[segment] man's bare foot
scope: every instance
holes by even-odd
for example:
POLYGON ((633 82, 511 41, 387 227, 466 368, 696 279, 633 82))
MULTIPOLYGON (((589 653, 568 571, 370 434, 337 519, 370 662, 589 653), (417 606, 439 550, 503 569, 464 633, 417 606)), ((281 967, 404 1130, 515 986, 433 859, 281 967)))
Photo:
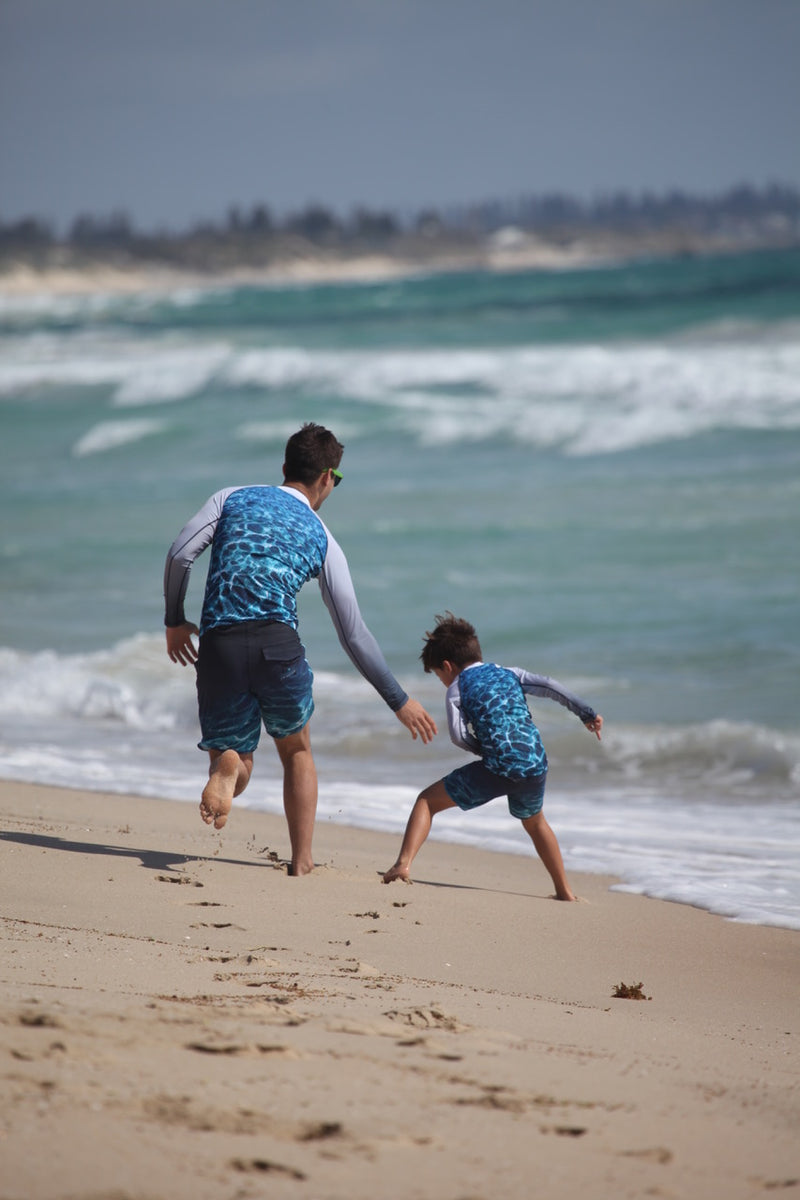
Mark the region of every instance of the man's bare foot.
POLYGON ((400 880, 406 883, 411 883, 410 876, 410 869, 407 867, 399 867, 396 864, 383 875, 383 883, 388 884, 396 880, 400 880))
POLYGON ((558 901, 577 902, 578 898, 575 894, 570 891, 560 894, 558 893, 551 897, 551 898, 558 901))
POLYGON ((290 877, 309 875, 314 869, 314 864, 313 860, 303 861, 304 862, 291 863, 288 872, 290 877))
POLYGON ((225 750, 211 765, 209 779, 203 792, 200 807, 201 819, 207 824, 213 824, 216 829, 221 829, 225 824, 232 807, 233 798, 238 778, 240 759, 235 750, 225 750))

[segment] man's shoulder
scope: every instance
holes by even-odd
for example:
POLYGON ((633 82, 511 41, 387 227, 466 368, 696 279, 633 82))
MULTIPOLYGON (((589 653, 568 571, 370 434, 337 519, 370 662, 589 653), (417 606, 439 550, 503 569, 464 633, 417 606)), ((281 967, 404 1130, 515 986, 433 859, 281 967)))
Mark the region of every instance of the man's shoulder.
POLYGON ((300 494, 290 489, 276 485, 266 484, 246 484, 233 486, 222 490, 217 495, 224 498, 225 502, 244 507, 290 511, 297 514, 307 513, 313 519, 318 519, 305 498, 300 494))
POLYGON ((282 527, 296 535, 301 532, 325 542, 328 534, 323 522, 301 494, 287 488, 275 485, 256 484, 233 487, 217 494, 224 499, 224 510, 237 519, 265 523, 282 527))
POLYGON ((232 485, 222 490, 219 494, 229 497, 236 496, 244 498, 250 495, 256 496, 276 490, 272 485, 258 484, 242 484, 238 485, 232 485))
POLYGON ((243 485, 231 485, 217 491, 212 498, 222 505, 232 502, 239 503, 243 503, 247 502, 248 498, 252 498, 262 491, 268 490, 267 485, 259 485, 245 484, 243 485))

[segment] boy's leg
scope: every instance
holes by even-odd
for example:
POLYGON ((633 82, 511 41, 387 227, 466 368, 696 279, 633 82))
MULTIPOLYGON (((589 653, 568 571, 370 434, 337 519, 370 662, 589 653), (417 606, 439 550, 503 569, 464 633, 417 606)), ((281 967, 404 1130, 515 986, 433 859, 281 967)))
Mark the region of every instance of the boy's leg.
POLYGON ((421 792, 418 796, 409 818, 398 858, 395 863, 383 876, 383 883, 389 883, 397 879, 409 880, 410 865, 429 834, 433 817, 437 813, 447 808, 456 807, 455 803, 450 797, 441 779, 421 792))
POLYGON ((316 769, 311 749, 309 723, 300 730, 283 738, 274 738, 284 771, 283 796, 292 853, 290 872, 293 876, 309 874, 313 869, 312 842, 317 804, 318 785, 316 769))
POLYGON ((523 819, 521 823, 529 835, 540 858, 549 873, 554 885, 557 899, 567 901, 574 901, 576 898, 568 883, 559 845, 556 836, 546 820, 542 811, 533 816, 523 819))
POLYGON ((225 825, 232 806, 233 798, 241 793, 246 787, 249 781, 253 766, 253 753, 239 753, 233 749, 221 750, 211 749, 209 753, 209 780, 203 792, 200 807, 201 817, 206 824, 214 824, 215 829, 220 829, 225 825))

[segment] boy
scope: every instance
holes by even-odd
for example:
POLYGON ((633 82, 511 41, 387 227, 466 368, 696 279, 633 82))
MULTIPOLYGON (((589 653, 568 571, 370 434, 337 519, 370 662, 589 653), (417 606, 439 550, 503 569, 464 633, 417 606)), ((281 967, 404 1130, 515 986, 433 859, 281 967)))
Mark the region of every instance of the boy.
POLYGON ((541 812, 548 764, 541 738, 528 709, 525 693, 548 697, 570 709, 600 741, 603 717, 554 680, 522 670, 484 662, 474 626, 450 613, 436 617, 436 628, 427 634, 421 657, 426 673, 434 672, 447 689, 446 706, 450 736, 455 744, 482 757, 480 761, 461 766, 420 793, 410 816, 397 862, 383 875, 384 884, 399 879, 409 882, 410 865, 430 831, 433 816, 448 808, 473 809, 506 794, 511 814, 519 818, 552 879, 558 900, 576 900, 567 880, 558 841, 541 812))

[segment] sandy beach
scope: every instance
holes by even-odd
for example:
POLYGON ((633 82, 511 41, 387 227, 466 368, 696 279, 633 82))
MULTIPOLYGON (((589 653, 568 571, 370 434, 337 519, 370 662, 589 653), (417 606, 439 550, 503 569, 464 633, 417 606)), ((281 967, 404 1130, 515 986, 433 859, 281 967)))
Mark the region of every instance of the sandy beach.
MULTIPOLYGON (((406 237, 379 249, 327 249, 295 236, 278 239, 269 262, 213 264, 179 267, 166 261, 138 259, 119 255, 82 257, 60 247, 40 262, 21 257, 0 263, 0 298, 21 299, 48 296, 66 297, 160 293, 197 289, 307 285, 334 283, 373 283, 431 274, 470 271, 509 273, 534 270, 562 271, 651 258, 733 253, 763 244, 720 234, 698 234, 681 230, 655 230, 641 234, 578 230, 560 239, 547 238, 511 227, 488 237, 462 239, 406 237)), ((778 246, 797 244, 791 238, 778 239, 778 246)), ((764 248, 774 245, 771 239, 764 239, 764 248)))
POLYGON ((239 808, 220 834, 205 828, 192 804, 0 783, 2 924, 0 1194, 4 1200, 218 1200, 222 1198, 518 1200, 532 1196, 736 1198, 800 1193, 798 1062, 799 940, 797 932, 731 923, 694 909, 611 891, 609 878, 573 876, 582 903, 561 905, 549 898, 548 879, 535 857, 497 854, 428 841, 417 861, 415 883, 383 886, 377 872, 392 862, 398 839, 329 822, 316 827, 316 872, 297 881, 286 875, 284 818, 239 808), (622 984, 641 984, 644 1001, 612 996, 622 984))
POLYGON ((45 262, 35 263, 21 259, 0 264, 0 298, 18 299, 44 296, 57 297, 162 293, 185 290, 260 286, 273 287, 335 283, 373 283, 433 273, 469 270, 509 271, 531 269, 564 269, 608 258, 609 246, 589 247, 580 242, 563 248, 523 234, 510 245, 490 239, 455 245, 416 239, 392 249, 347 252, 324 249, 296 236, 279 240, 270 263, 249 264, 245 261, 220 266, 207 263, 203 269, 153 260, 137 260, 118 256, 81 260, 64 250, 52 254, 45 262))

